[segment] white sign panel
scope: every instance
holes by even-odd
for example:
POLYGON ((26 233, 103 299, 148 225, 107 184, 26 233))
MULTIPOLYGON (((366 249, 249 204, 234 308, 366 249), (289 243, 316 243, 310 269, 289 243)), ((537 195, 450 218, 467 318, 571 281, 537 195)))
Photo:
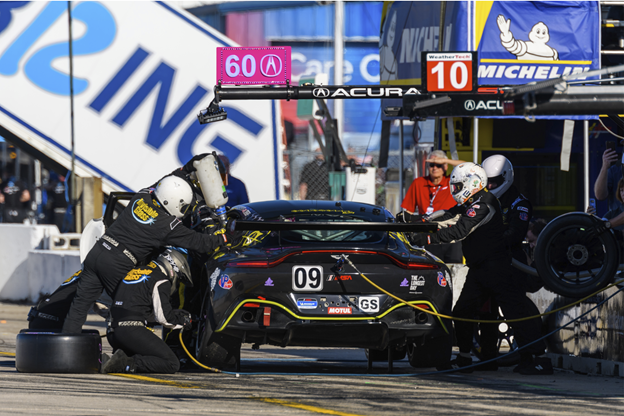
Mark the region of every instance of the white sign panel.
MULTIPOLYGON (((228 120, 200 126, 196 116, 213 98, 216 47, 238 45, 176 6, 160 2, 72 2, 73 36, 75 147, 78 174, 102 176, 105 190, 137 190, 150 184, 187 161, 196 154, 214 151, 225 154, 231 159, 233 175, 244 181, 251 201, 279 198, 281 148, 278 144, 278 112, 273 101, 235 101, 220 103, 228 112, 228 120)), ((0 3, 0 125, 69 168, 71 148, 67 2, 0 3)))

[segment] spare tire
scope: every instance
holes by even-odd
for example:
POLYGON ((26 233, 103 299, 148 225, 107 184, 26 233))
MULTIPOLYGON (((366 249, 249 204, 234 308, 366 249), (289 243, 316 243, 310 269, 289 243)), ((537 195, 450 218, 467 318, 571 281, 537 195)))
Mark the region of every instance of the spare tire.
POLYGON ((590 231, 599 220, 595 217, 588 214, 578 212, 565 214, 556 218, 547 225, 539 235, 535 249, 535 266, 546 288, 560 295, 572 298, 581 298, 589 295, 608 285, 616 274, 620 261, 619 247, 612 230, 593 237, 590 231))
POLYGON ((17 371, 29 373, 99 373, 101 362, 101 337, 98 331, 91 330, 78 334, 64 334, 59 332, 41 331, 30 329, 24 329, 17 335, 16 346, 15 366, 17 371))

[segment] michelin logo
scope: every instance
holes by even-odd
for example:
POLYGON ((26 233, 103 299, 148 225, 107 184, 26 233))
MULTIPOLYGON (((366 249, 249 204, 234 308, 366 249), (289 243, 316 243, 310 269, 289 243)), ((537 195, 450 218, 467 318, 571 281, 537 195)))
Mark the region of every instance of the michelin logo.
POLYGON ((511 19, 507 19, 502 15, 497 16, 497 23, 501 33, 500 36, 502 46, 517 57, 518 60, 547 60, 558 61, 558 51, 547 44, 550 39, 548 27, 542 21, 535 24, 528 35, 529 41, 516 40, 510 30, 511 23, 511 19))
POLYGON ((502 15, 498 15, 497 20, 501 45, 510 53, 514 55, 519 64, 479 65, 478 74, 479 79, 507 79, 530 80, 542 80, 589 71, 592 68, 578 66, 548 65, 548 62, 559 62, 559 52, 548 44, 550 37, 548 26, 542 22, 537 22, 532 28, 528 35, 529 40, 525 41, 516 38, 511 30, 511 19, 507 19, 502 15), (521 61, 543 61, 543 64, 527 65, 521 61))

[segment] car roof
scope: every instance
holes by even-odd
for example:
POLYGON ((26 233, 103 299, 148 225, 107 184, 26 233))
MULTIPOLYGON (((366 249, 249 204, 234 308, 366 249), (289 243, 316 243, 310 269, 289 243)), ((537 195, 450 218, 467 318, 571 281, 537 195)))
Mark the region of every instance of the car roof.
POLYGON ((359 202, 347 201, 302 200, 276 200, 272 201, 253 202, 240 205, 232 208, 242 211, 244 207, 248 207, 263 218, 274 218, 283 215, 295 214, 299 215, 308 213, 311 214, 343 214, 352 215, 365 221, 378 222, 386 222, 390 215, 384 207, 359 202))

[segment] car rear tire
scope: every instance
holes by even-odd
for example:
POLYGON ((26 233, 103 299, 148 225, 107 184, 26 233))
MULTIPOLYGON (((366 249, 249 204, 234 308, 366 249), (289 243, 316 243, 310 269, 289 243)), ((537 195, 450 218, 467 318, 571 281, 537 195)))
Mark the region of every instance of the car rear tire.
POLYGON ((57 332, 33 329, 22 329, 18 335, 16 341, 16 357, 15 364, 17 372, 34 373, 99 373, 101 362, 101 337, 98 331, 94 330, 84 331, 80 334, 65 334, 57 332))
MULTIPOLYGON (((383 350, 369 349, 365 349, 365 353, 368 360, 369 356, 373 362, 388 362, 388 352, 389 348, 383 350)), ((394 348, 396 347, 391 347, 392 353, 392 360, 395 361, 401 360, 406 357, 407 352, 406 347, 394 348)))
POLYGON ((240 365, 240 358, 241 340, 227 335, 214 332, 216 325, 211 318, 212 314, 209 306, 206 321, 199 324, 198 332, 198 341, 196 349, 196 356, 199 362, 207 366, 214 367, 221 369, 231 369, 238 370, 240 365))
POLYGON ((450 369, 450 364, 452 352, 453 337, 452 333, 434 338, 426 338, 424 345, 412 343, 408 344, 407 351, 407 355, 411 366, 417 368, 425 368, 434 367, 438 370, 450 369))
POLYGON ((536 268, 546 288, 562 296, 573 298, 581 298, 589 295, 608 285, 616 274, 620 261, 620 249, 613 233, 609 231, 590 239, 588 233, 596 223, 596 218, 588 214, 582 213, 569 213, 556 218, 547 225, 540 234, 535 249, 535 262, 536 268), (586 278, 579 275, 584 272, 592 272, 586 278))

